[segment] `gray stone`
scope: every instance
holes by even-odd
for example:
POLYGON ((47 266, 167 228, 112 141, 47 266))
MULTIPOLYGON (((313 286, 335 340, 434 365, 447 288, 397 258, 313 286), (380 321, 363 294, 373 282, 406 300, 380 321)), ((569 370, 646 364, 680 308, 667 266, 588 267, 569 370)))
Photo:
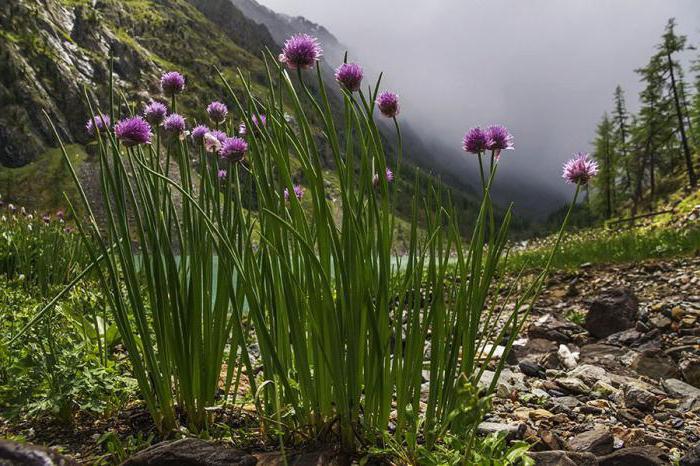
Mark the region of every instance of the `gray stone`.
POLYGON ((646 411, 654 408, 657 402, 656 396, 650 392, 636 384, 626 384, 623 389, 625 405, 629 408, 634 408, 646 411))
POLYGON ((631 368, 640 374, 657 380, 676 377, 679 373, 676 365, 672 358, 666 355, 662 351, 656 350, 645 350, 637 355, 631 364, 631 368))
POLYGON ((558 318, 552 314, 545 314, 529 326, 528 331, 528 337, 535 339, 542 339, 554 341, 561 343, 566 343, 571 342, 575 335, 584 333, 584 329, 578 325, 572 322, 558 318))
POLYGON ((598 466, 598 461, 594 454, 588 453, 582 453, 562 451, 546 451, 544 452, 531 452, 527 454, 535 461, 535 466, 598 466))
POLYGON ((499 434, 505 434, 507 440, 521 439, 527 427, 525 424, 508 424, 496 422, 482 422, 477 427, 477 432, 480 434, 487 435, 496 433, 499 434))
POLYGON ((579 379, 591 387, 600 381, 609 384, 611 383, 610 377, 607 375, 607 371, 601 367, 589 364, 582 364, 570 372, 569 375, 579 379))
POLYGON ((594 429, 577 435, 569 441, 569 445, 572 450, 580 452, 588 452, 600 456, 608 454, 612 452, 614 439, 612 434, 606 429, 602 427, 598 427, 594 429))
POLYGON ((700 442, 693 447, 680 459, 679 464, 681 466, 700 466, 700 442))
POLYGON ((638 300, 631 290, 624 288, 610 290, 598 296, 591 305, 585 320, 584 327, 593 336, 597 338, 604 338, 615 333, 623 331, 634 327, 638 317, 638 300))
POLYGON ((573 377, 563 377, 565 378, 556 379, 555 382, 558 386, 571 393, 580 394, 586 394, 590 393, 590 388, 584 382, 577 378, 573 377))
POLYGON ((75 466, 79 464, 70 458, 61 455, 49 449, 34 445, 15 442, 7 440, 0 440, 0 465, 7 466, 75 466))
POLYGON ((164 442, 157 444, 138 453, 123 463, 122 466, 253 466, 257 464, 257 459, 253 456, 234 448, 212 444, 203 440, 191 438, 181 439, 182 440, 164 442))
POLYGON ((658 449, 654 447, 630 447, 621 449, 611 454, 598 458, 600 466, 655 466, 669 464, 661 458, 665 455, 658 449))
POLYGON ((662 384, 667 393, 673 397, 682 399, 691 398, 700 398, 700 389, 684 382, 680 380, 671 378, 663 381, 662 384))

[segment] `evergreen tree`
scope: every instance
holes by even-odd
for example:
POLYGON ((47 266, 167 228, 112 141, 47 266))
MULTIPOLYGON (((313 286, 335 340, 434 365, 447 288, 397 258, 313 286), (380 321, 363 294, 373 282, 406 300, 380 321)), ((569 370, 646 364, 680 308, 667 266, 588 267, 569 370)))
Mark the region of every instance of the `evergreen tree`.
POLYGON ((629 194, 631 190, 632 180, 632 175, 630 166, 629 147, 628 148, 630 127, 629 122, 630 116, 627 110, 623 88, 619 85, 615 88, 614 99, 614 106, 612 114, 612 122, 614 129, 614 146, 619 167, 622 171, 622 181, 619 192, 629 194))
POLYGON ((594 186, 601 195, 603 208, 606 218, 611 218, 615 210, 615 187, 617 176, 614 149, 614 127, 606 112, 597 127, 596 136, 594 143, 594 157, 597 161, 599 165, 599 173, 594 182, 594 186))

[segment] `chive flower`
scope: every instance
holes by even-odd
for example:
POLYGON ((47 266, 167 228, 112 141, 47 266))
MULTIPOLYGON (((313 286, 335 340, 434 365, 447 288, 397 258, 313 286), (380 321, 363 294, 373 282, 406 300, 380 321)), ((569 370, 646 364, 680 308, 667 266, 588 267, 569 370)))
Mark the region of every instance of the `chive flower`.
POLYGON ((483 153, 486 149, 487 143, 487 137, 486 132, 479 127, 475 127, 470 129, 465 135, 463 141, 463 151, 474 154, 479 154, 483 153))
POLYGON ((514 149, 513 141, 513 137, 505 127, 501 125, 490 125, 486 131, 486 149, 499 153, 503 150, 510 150, 514 149))
MULTIPOLYGON (((387 167, 385 173, 385 175, 387 183, 391 183, 394 179, 394 175, 391 169, 387 167)), ((375 173, 372 179, 372 183, 375 188, 379 186, 379 175, 375 173)))
POLYGON ((217 172, 217 178, 221 180, 222 179, 226 178, 227 174, 227 170, 223 169, 219 169, 217 172))
MULTIPOLYGON (((300 201, 302 199, 305 193, 305 189, 300 185, 298 184, 293 186, 293 190, 296 198, 300 201)), ((286 187, 283 192, 283 194, 285 201, 289 201, 289 197, 290 195, 289 191, 286 187)))
POLYGON ((212 122, 219 124, 224 122, 228 114, 228 110, 227 106, 223 103, 218 101, 214 101, 209 104, 207 108, 207 112, 212 122))
POLYGON ((563 169, 563 178, 570 183, 580 185, 584 185, 588 183, 590 179, 597 175, 598 171, 598 163, 591 159, 588 153, 575 153, 572 159, 565 163, 563 169))
POLYGON ((289 69, 307 69, 312 68, 322 55, 323 51, 318 42, 318 39, 307 34, 297 34, 290 37, 285 43, 283 47, 282 52, 279 56, 279 61, 286 64, 289 69))
POLYGON ((203 139, 204 146, 206 151, 210 153, 218 152, 221 148, 222 143, 221 141, 214 132, 208 132, 204 134, 203 139))
POLYGON ((254 126, 254 129, 258 129, 258 130, 263 128, 266 127, 266 115, 263 114, 259 114, 259 119, 257 115, 252 115, 251 120, 254 126))
POLYGON ((344 63, 338 67, 335 72, 335 79, 341 86, 350 92, 359 91, 363 77, 363 70, 361 66, 355 63, 344 63))
POLYGON ((136 116, 120 120, 115 126, 115 132, 116 138, 122 142, 126 147, 130 147, 143 144, 150 144, 152 136, 151 127, 141 116, 136 116))
POLYGON ((238 129, 238 135, 242 137, 246 135, 247 133, 247 128, 244 122, 241 122, 238 129))
POLYGON ((376 100, 376 104, 377 104, 381 113, 385 116, 389 118, 394 118, 399 114, 400 108, 399 102, 399 98, 397 94, 389 91, 382 91, 378 96, 376 100))
POLYGON ((198 143, 202 142, 205 134, 209 132, 210 132, 210 130, 207 126, 203 125, 197 125, 197 126, 193 128, 191 132, 191 136, 194 141, 198 143))
POLYGON ((154 126, 158 126, 162 124, 166 117, 168 108, 162 102, 153 101, 144 107, 144 117, 147 122, 154 126))
POLYGON ((232 162, 238 162, 242 160, 248 148, 247 142, 241 138, 237 137, 230 138, 228 138, 222 143, 218 154, 224 159, 230 160, 232 162))
POLYGON ((185 79, 183 75, 176 71, 172 71, 166 73, 162 75, 160 83, 163 94, 167 96, 172 97, 184 91, 185 85, 185 79))
POLYGON ((105 114, 98 114, 91 118, 86 122, 85 127, 86 131, 89 136, 94 137, 97 129, 101 132, 105 132, 110 127, 111 121, 109 116, 105 114))
POLYGON ((176 136, 182 138, 186 131, 186 127, 185 118, 179 114, 173 113, 166 118, 163 124, 165 131, 171 135, 176 136))

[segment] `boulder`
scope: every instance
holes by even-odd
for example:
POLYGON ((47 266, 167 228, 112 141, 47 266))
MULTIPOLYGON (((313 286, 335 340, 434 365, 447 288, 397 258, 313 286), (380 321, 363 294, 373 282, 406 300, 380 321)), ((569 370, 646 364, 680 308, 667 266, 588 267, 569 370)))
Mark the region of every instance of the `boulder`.
POLYGON ((545 452, 531 452, 527 454, 535 461, 535 466, 598 466, 598 461, 594 455, 590 453, 583 453, 564 451, 547 451, 545 452))
POLYGON ((598 296, 591 304, 585 320, 584 327, 591 335, 597 338, 604 338, 615 333, 623 331, 634 327, 638 318, 639 304, 637 299, 631 290, 624 288, 620 288, 607 291, 598 296))
POLYGON ((664 380, 662 384, 664 388, 668 394, 675 398, 683 399, 692 398, 700 398, 700 389, 686 383, 680 380, 671 378, 664 380))
POLYGON ((569 445, 570 449, 575 451, 592 453, 597 456, 600 456, 612 453, 614 440, 613 435, 605 428, 601 427, 597 427, 589 431, 577 435, 569 441, 569 445))
POLYGON ((247 453, 237 449, 210 443, 199 439, 188 438, 174 441, 161 442, 138 453, 124 462, 121 466, 253 466, 257 464, 257 459, 247 453))
POLYGON ((637 384, 626 384, 623 389, 625 405, 629 408, 634 408, 646 411, 653 409, 657 403, 657 399, 655 395, 637 384))
POLYGON ((30 444, 25 444, 7 440, 0 440, 0 465, 7 466, 76 466, 79 464, 70 458, 61 455, 47 448, 42 447, 30 444))

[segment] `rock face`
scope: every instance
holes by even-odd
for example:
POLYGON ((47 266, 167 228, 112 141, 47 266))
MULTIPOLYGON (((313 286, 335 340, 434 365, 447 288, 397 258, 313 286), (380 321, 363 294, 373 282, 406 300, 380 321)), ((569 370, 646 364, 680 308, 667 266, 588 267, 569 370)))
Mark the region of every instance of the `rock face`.
POLYGON ((253 456, 239 450, 223 446, 217 446, 202 440, 189 438, 170 442, 163 442, 140 452, 123 463, 122 466, 253 466, 257 464, 257 459, 253 456))
POLYGON ((78 463, 67 457, 58 454, 46 448, 28 444, 22 444, 15 442, 4 440, 0 440, 0 465, 9 466, 77 466, 78 463))
POLYGON ((602 294, 595 299, 591 305, 585 320, 584 327, 592 335, 597 338, 604 338, 615 333, 634 327, 637 321, 639 305, 637 298, 632 291, 626 288, 621 288, 608 291, 602 294))

